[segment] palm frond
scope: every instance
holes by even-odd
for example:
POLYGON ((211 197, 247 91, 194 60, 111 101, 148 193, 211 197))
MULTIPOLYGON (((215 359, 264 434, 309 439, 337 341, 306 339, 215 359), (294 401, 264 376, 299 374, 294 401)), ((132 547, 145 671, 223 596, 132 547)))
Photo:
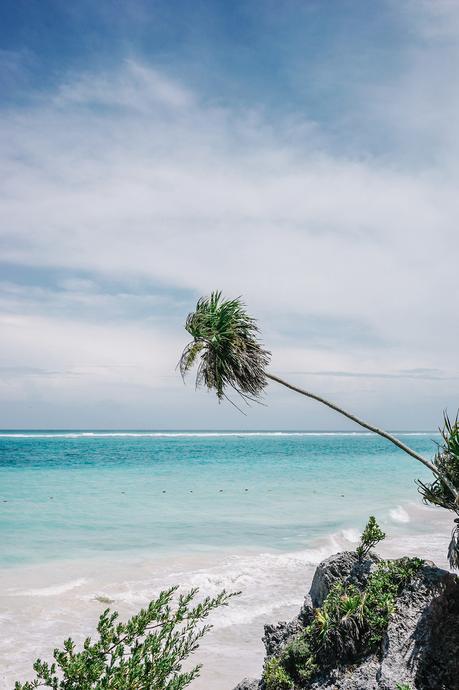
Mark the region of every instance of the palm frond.
MULTIPOLYGON (((440 432, 443 440, 438 445, 438 449, 433 462, 438 471, 438 475, 432 483, 428 484, 418 481, 419 490, 425 503, 435 505, 452 511, 459 515, 459 506, 456 499, 449 486, 441 479, 446 476, 452 487, 459 490, 459 415, 452 422, 445 411, 444 416, 444 425, 440 432)), ((448 550, 448 559, 452 569, 459 569, 459 518, 456 518, 448 550)))
POLYGON ((198 300, 195 311, 189 314, 184 327, 193 339, 184 349, 178 365, 183 378, 198 361, 196 384, 215 391, 220 401, 226 396, 226 390, 231 389, 247 401, 257 401, 267 383, 265 372, 271 357, 270 352, 264 349, 258 338, 259 329, 255 320, 247 314, 245 307, 240 298, 229 300, 223 298, 220 290, 198 300))
POLYGON ((459 507, 457 503, 456 498, 452 491, 442 478, 446 478, 452 487, 459 491, 459 415, 452 422, 445 411, 444 416, 444 424, 440 431, 442 438, 442 442, 438 444, 438 449, 433 461, 433 463, 438 472, 437 476, 431 484, 426 484, 418 480, 419 491, 425 503, 440 506, 447 509, 452 510, 459 514, 459 507))

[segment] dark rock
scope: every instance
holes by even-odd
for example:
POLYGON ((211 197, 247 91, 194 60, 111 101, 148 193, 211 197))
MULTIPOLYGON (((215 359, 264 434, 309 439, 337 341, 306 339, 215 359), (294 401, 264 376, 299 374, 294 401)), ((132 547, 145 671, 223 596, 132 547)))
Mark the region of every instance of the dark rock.
MULTIPOLYGON (((340 665, 338 657, 333 669, 315 678, 314 682, 307 687, 311 690, 395 690, 398 684, 407 684, 414 690, 459 690, 459 578, 450 572, 440 569, 431 563, 425 563, 412 581, 401 593, 397 600, 396 610, 392 616, 379 651, 356 662, 340 665)), ((361 564, 354 553, 344 552, 325 560, 317 568, 310 591, 311 599, 315 607, 321 606, 332 585, 338 580, 356 585, 359 589, 363 589, 370 573, 374 570, 379 559, 373 553, 361 564)), ((264 640, 267 656, 278 655, 282 649, 311 619, 313 613, 308 598, 298 617, 289 623, 265 626, 264 640)), ((234 690, 262 690, 264 683, 256 681, 244 681, 246 685, 241 684, 234 690)))
POLYGON ((311 690, 395 690, 398 684, 406 684, 415 690, 459 690, 459 579, 455 575, 425 563, 411 585, 404 590, 397 601, 397 609, 392 617, 383 641, 381 653, 363 660, 358 666, 336 669, 310 686, 311 690))
POLYGON ((264 644, 266 652, 266 658, 270 658, 272 656, 277 656, 285 645, 300 632, 303 627, 304 627, 298 618, 288 622, 280 622, 276 624, 268 624, 264 626, 264 636, 262 640, 264 644))
POLYGON ((342 553, 333 555, 323 561, 317 566, 312 582, 309 594, 314 608, 320 607, 325 599, 334 583, 348 576, 357 561, 357 557, 355 553, 349 552, 342 553))
POLYGON ((302 625, 302 627, 305 627, 311 623, 314 617, 314 615, 311 598, 308 594, 298 616, 298 619, 302 625))
POLYGON ((352 583, 361 589, 364 587, 369 576, 380 559, 376 554, 370 553, 363 562, 360 562, 355 552, 343 552, 332 556, 320 563, 315 572, 310 590, 310 595, 313 607, 316 608, 321 607, 323 603, 334 583, 338 581, 342 581, 346 584, 352 583))
POLYGON ((276 624, 268 624, 264 626, 264 635, 262 639, 266 652, 266 658, 278 655, 282 648, 289 642, 306 626, 312 621, 314 615, 309 596, 307 596, 298 616, 298 617, 288 622, 283 621, 276 624))
POLYGON ((391 619, 383 645, 383 656, 381 664, 381 681, 386 683, 382 688, 389 687, 397 673, 397 682, 410 682, 415 687, 424 690, 459 690, 459 578, 455 575, 429 564, 425 564, 411 586, 403 591, 397 602, 397 610, 391 619))

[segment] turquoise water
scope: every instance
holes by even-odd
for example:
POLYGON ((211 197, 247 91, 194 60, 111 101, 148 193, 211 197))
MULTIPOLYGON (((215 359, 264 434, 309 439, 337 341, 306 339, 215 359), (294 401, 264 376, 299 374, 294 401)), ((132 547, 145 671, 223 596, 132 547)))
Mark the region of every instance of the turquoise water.
MULTIPOLYGON (((0 441, 0 566, 16 566, 52 560, 153 554, 184 553, 234 549, 291 551, 303 548, 314 540, 337 530, 362 524, 370 513, 384 518, 390 509, 411 500, 419 501, 414 479, 429 477, 423 466, 383 440, 368 434, 125 432, 1 432, 0 441)), ((412 448, 430 457, 435 451, 434 433, 399 435, 412 448)))

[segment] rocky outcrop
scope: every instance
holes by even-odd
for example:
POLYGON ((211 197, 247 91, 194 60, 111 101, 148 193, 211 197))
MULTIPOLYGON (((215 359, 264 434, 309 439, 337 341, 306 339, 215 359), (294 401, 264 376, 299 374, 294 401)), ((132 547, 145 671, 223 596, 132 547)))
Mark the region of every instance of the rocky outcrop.
POLYGON ((264 626, 264 635, 262 639, 266 650, 266 657, 277 656, 285 645, 299 633, 300 633, 303 626, 299 618, 297 618, 290 622, 280 622, 274 625, 270 624, 264 626))
MULTIPOLYGON (((415 690, 459 690, 459 577, 449 572, 438 568, 432 563, 424 563, 410 584, 403 589, 397 600, 396 609, 391 618, 380 648, 377 652, 346 665, 337 659, 334 668, 316 676, 307 687, 313 690, 396 690, 398 684, 405 684, 415 690)), ((363 590, 370 574, 375 568, 379 559, 373 554, 361 564, 354 553, 344 552, 323 561, 317 568, 309 594, 298 617, 291 622, 265 626, 264 640, 267 658, 279 655, 283 648, 313 617, 313 608, 321 606, 334 582, 338 580, 353 584, 363 590)), ((236 690, 263 690, 263 681, 245 680, 236 690)))
POLYGON ((310 590, 309 595, 313 608, 317 608, 322 605, 332 586, 336 581, 341 581, 345 584, 353 583, 360 588, 364 587, 370 573, 374 571, 376 565, 380 560, 376 554, 370 553, 364 561, 360 562, 355 552, 348 552, 346 551, 332 556, 320 563, 315 572, 310 590))

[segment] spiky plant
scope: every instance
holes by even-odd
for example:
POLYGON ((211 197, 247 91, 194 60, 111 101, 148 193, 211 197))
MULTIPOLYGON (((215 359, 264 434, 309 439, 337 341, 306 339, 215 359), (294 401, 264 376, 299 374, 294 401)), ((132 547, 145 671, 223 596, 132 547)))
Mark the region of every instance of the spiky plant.
POLYGON ((442 442, 438 444, 438 449, 433 462, 438 471, 437 475, 432 483, 428 484, 419 481, 419 490, 425 503, 435 505, 455 512, 457 516, 453 530, 448 552, 448 556, 451 567, 459 570, 459 507, 456 496, 450 488, 440 477, 447 477, 454 487, 459 487, 459 419, 457 415, 453 423, 445 412, 443 427, 440 431, 442 438, 442 442))
MULTIPOLYGON (((185 326, 192 339, 183 352, 179 362, 179 367, 183 378, 197 362, 196 386, 203 386, 216 392, 219 401, 227 397, 225 390, 229 388, 236 392, 247 402, 259 400, 269 380, 273 381, 327 406, 366 429, 388 440, 403 451, 423 464, 434 474, 435 480, 432 485, 424 487, 426 501, 448 508, 459 514, 459 434, 458 423, 447 426, 443 438, 446 444, 432 462, 421 455, 390 433, 363 420, 323 397, 294 385, 267 371, 272 354, 264 347, 259 338, 259 331, 256 320, 247 313, 244 303, 238 298, 229 300, 223 298, 221 291, 215 291, 208 297, 202 297, 197 303, 195 311, 188 315, 185 326)), ((453 533, 453 540, 450 549, 450 562, 459 568, 459 523, 453 533)))

